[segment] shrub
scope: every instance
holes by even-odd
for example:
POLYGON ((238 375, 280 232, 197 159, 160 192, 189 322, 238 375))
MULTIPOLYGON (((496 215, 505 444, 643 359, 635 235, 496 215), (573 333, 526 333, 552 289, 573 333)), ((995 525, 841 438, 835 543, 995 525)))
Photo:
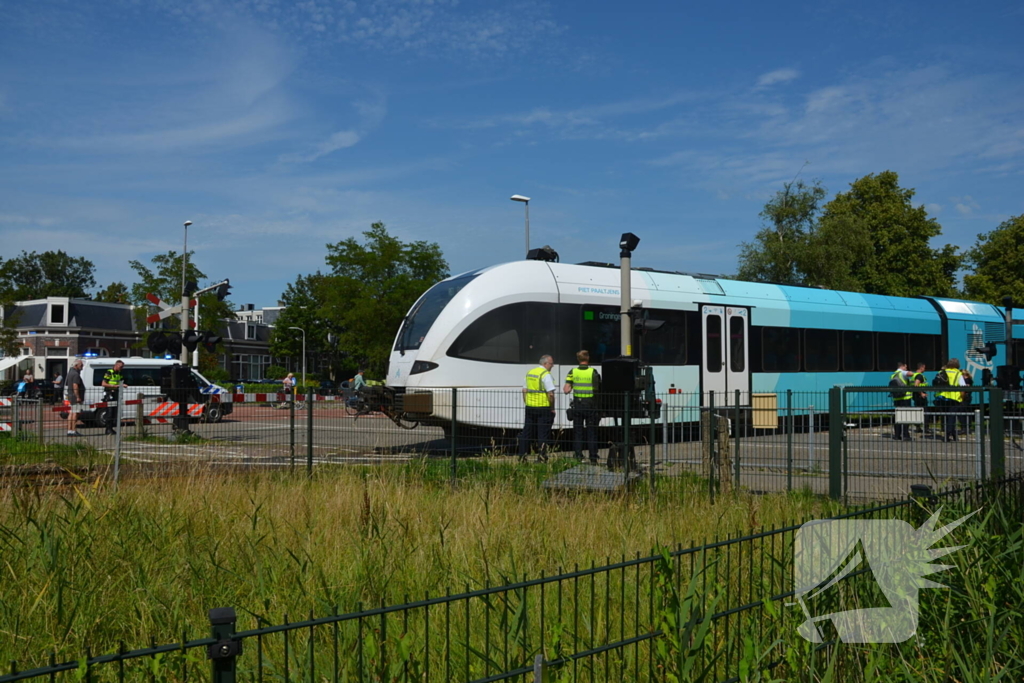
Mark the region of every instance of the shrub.
POLYGON ((266 368, 265 377, 268 379, 282 379, 289 373, 284 367, 276 365, 271 365, 266 368))

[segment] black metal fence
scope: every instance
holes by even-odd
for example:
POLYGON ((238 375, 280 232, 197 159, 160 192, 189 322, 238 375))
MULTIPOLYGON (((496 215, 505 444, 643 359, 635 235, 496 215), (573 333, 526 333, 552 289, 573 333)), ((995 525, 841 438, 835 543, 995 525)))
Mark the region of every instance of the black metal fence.
MULTIPOLYGON (((338 608, 294 622, 286 614, 279 624, 251 617, 252 626, 240 631, 234 608, 210 611, 210 636, 190 640, 185 633, 179 642, 116 652, 59 663, 52 654, 47 664, 24 670, 14 661, 0 683, 42 678, 52 681, 171 681, 208 680, 214 683, 289 681, 548 681, 555 675, 575 681, 652 681, 697 679, 735 683, 748 672, 788 666, 786 656, 803 615, 785 605, 793 595, 794 536, 801 526, 791 526, 671 549, 546 576, 509 577, 505 585, 450 590, 395 605, 363 606, 342 614, 338 608)), ((920 524, 925 514, 941 505, 974 507, 996 495, 1020 508, 1024 487, 1018 478, 855 510, 835 519, 900 519, 920 524)), ((872 577, 854 572, 844 591, 856 593, 860 582, 872 577)), ((837 604, 833 601, 817 606, 826 612, 837 604)), ((830 641, 813 647, 820 649, 835 644, 830 641)))

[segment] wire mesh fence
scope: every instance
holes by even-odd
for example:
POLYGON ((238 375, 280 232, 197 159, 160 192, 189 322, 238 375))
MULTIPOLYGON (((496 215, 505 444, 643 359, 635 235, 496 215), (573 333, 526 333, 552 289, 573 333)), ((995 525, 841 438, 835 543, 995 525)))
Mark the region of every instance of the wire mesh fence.
POLYGON ((670 489, 678 482, 700 478, 714 495, 737 487, 757 492, 802 490, 854 499, 883 499, 905 490, 910 483, 948 484, 1020 471, 1022 420, 1018 406, 992 387, 963 388, 961 400, 947 400, 940 387, 923 387, 906 406, 887 388, 839 387, 830 392, 720 393, 680 392, 615 396, 570 410, 570 396, 557 395, 553 409, 526 407, 521 389, 473 389, 442 387, 397 394, 380 387, 363 394, 323 395, 243 394, 209 396, 182 406, 163 397, 123 397, 120 402, 85 406, 75 421, 69 406, 26 400, 0 399, 0 455, 8 466, 55 461, 60 464, 107 465, 118 471, 181 463, 250 468, 289 468, 311 472, 318 467, 384 465, 421 459, 448 462, 452 480, 477 469, 459 466, 469 458, 489 463, 550 462, 553 477, 569 470, 548 487, 617 489, 639 484, 670 489))

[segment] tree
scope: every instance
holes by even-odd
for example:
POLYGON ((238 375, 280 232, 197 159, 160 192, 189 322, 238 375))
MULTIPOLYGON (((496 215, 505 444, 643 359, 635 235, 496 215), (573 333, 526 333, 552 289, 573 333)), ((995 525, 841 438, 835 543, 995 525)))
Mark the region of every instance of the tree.
POLYGON ((769 282, 784 284, 800 284, 804 276, 800 264, 809 236, 813 233, 821 203, 828 192, 817 179, 807 186, 801 179, 787 184, 768 201, 760 214, 764 227, 757 233, 753 242, 741 244, 738 278, 743 280, 769 282))
MULTIPOLYGON (((848 192, 839 194, 825 206, 817 227, 810 239, 813 248, 826 249, 824 242, 841 237, 852 230, 861 233, 853 241, 860 249, 848 259, 849 274, 846 278, 854 291, 899 296, 931 295, 938 296, 952 296, 956 294, 955 275, 962 261, 955 247, 949 245, 937 250, 930 247, 930 240, 941 235, 941 227, 935 219, 928 216, 924 207, 911 205, 915 190, 900 188, 896 172, 885 171, 876 175, 870 174, 853 182, 848 192)), ((804 284, 828 286, 820 273, 813 278, 807 277, 804 284)))
POLYGON ((283 308, 274 325, 270 340, 270 353, 276 357, 291 357, 301 359, 302 347, 302 332, 288 328, 297 327, 306 332, 306 351, 309 356, 319 358, 321 368, 326 364, 332 377, 336 372, 343 357, 331 342, 336 336, 336 324, 326 310, 323 294, 326 290, 325 276, 319 272, 307 276, 299 275, 294 283, 288 285, 281 297, 283 308))
POLYGON ((20 345, 18 341, 18 334, 16 328, 17 321, 14 312, 14 302, 13 289, 8 282, 0 281, 0 357, 18 354, 20 345))
POLYGON ((404 243, 388 234, 384 224, 376 221, 364 234, 365 244, 361 244, 353 237, 328 246, 326 261, 332 271, 321 280, 318 290, 322 305, 323 318, 337 331, 339 347, 371 374, 381 376, 385 371, 395 334, 410 307, 426 289, 450 274, 439 245, 422 241, 404 243))
POLYGON ((96 294, 95 300, 100 302, 125 304, 130 303, 131 297, 131 293, 123 282, 118 281, 110 284, 103 290, 96 294))
POLYGON ((848 192, 838 194, 818 212, 825 191, 817 180, 810 187, 798 182, 788 184, 767 203, 761 215, 767 226, 757 233, 754 242, 741 244, 739 279, 804 285, 899 296, 929 295, 950 296, 956 295, 955 276, 961 262, 956 246, 946 245, 940 249, 932 249, 929 241, 941 233, 941 226, 920 206, 912 206, 913 190, 899 187, 897 173, 886 171, 876 175, 870 174, 855 181, 848 192))
POLYGON ((72 257, 62 251, 49 251, 41 253, 23 251, 20 256, 4 261, 0 260, 0 279, 8 284, 13 300, 27 300, 45 298, 51 296, 83 298, 89 298, 87 291, 95 286, 94 272, 95 268, 93 263, 82 257, 72 257))
POLYGON ((1024 305, 1024 280, 1020 277, 1024 269, 1024 214, 1005 220, 991 232, 979 234, 976 243, 965 255, 965 264, 972 272, 964 277, 965 294, 969 298, 1001 305, 1003 296, 1011 296, 1017 306, 1024 305))

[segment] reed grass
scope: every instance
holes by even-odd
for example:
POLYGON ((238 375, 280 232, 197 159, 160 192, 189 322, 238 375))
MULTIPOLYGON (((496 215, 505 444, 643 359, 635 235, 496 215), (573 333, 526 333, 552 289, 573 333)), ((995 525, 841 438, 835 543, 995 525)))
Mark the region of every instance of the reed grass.
POLYGON ((208 608, 233 605, 242 614, 278 623, 284 614, 326 613, 337 605, 344 611, 366 604, 394 603, 444 587, 483 586, 626 556, 664 544, 689 543, 820 514, 827 503, 801 495, 723 497, 711 508, 700 485, 647 497, 550 494, 535 483, 563 465, 512 467, 503 459, 463 466, 478 471, 453 488, 443 476, 444 464, 421 462, 403 466, 321 472, 312 481, 286 472, 212 473, 204 468, 155 479, 128 479, 115 490, 108 482, 56 490, 0 489, 0 660, 38 661, 41 651, 76 657, 88 646, 95 652, 113 649, 119 641, 135 644, 180 640, 183 628, 200 638, 208 608))

